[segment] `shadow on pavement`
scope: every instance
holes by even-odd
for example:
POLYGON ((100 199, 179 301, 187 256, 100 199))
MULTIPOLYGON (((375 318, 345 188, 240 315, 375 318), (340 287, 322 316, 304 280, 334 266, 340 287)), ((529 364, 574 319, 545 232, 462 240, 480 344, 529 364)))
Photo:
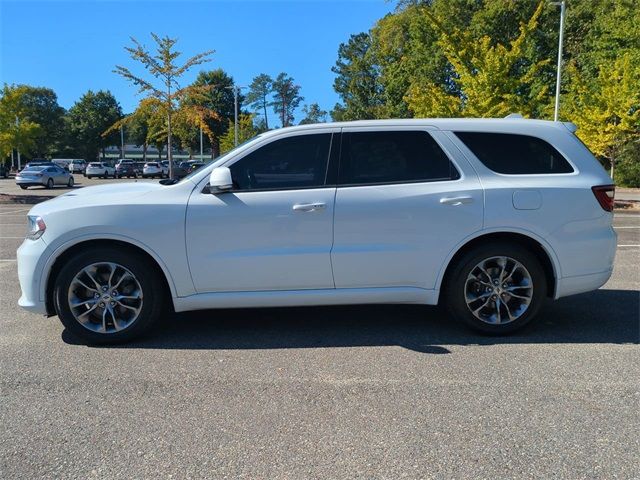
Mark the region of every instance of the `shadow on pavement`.
MULTIPOLYGON (((515 335, 504 337, 494 337, 475 333, 451 320, 439 308, 413 305, 378 305, 322 307, 206 310, 173 315, 142 340, 112 348, 190 349, 266 349, 377 346, 401 346, 414 351, 432 354, 451 353, 444 345, 481 345, 514 344, 611 343, 615 344, 638 343, 640 335, 640 292, 625 290, 600 290, 547 303, 536 321, 515 335)), ((83 344, 65 329, 62 339, 69 344, 83 344)))

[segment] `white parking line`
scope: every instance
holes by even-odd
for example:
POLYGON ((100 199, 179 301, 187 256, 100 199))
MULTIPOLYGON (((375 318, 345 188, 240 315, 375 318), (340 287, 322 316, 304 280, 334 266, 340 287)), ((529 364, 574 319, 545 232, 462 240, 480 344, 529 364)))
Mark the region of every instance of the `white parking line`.
POLYGON ((25 213, 29 211, 29 209, 25 210, 26 209, 20 209, 22 210, 17 210, 6 212, 0 212, 0 215, 6 215, 20 213, 25 213))
POLYGON ((17 262, 17 259, 0 259, 0 263, 5 262, 17 262))
POLYGON ((619 247, 640 247, 640 244, 623 244, 621 245, 616 245, 619 247))
POLYGON ((640 228, 640 226, 614 226, 615 229, 636 229, 640 228))
POLYGON ((1 237, 0 235, 0 240, 7 239, 21 239, 26 238, 23 236, 13 236, 1 237))

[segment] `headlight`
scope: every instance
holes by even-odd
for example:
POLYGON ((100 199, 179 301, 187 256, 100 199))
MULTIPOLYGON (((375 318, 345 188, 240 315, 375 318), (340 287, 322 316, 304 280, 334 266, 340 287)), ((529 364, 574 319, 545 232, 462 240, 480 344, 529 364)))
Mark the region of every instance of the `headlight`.
POLYGON ((46 225, 44 221, 41 216, 28 215, 28 230, 26 238, 34 240, 40 238, 46 229, 46 225))

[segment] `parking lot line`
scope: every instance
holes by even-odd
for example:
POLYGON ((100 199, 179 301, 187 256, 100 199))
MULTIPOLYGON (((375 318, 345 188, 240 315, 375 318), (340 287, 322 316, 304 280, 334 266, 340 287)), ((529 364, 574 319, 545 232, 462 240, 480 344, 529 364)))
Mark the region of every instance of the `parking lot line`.
POLYGON ((29 211, 29 209, 20 209, 22 210, 17 210, 5 212, 0 212, 0 215, 6 215, 20 213, 24 213, 29 211))
POLYGON ((640 244, 623 244, 621 245, 617 245, 617 247, 640 247, 640 244))
POLYGON ((636 229, 640 228, 640 226, 614 226, 615 229, 636 229))
POLYGON ((17 262, 17 259, 0 259, 0 263, 5 262, 17 262))

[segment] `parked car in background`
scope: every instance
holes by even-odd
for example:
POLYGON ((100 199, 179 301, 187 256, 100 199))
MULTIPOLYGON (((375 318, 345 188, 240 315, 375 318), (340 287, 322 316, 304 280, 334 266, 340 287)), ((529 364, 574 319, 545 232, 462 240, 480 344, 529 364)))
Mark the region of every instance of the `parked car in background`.
POLYGON ((291 127, 264 133, 176 183, 143 182, 87 188, 34 206, 28 214, 30 230, 17 255, 22 295, 18 304, 33 312, 58 316, 68 330, 90 342, 107 343, 129 340, 145 332, 166 312, 215 308, 380 303, 443 305, 452 317, 488 334, 507 334, 528 325, 546 301, 597 289, 611 277, 617 242, 613 223, 614 185, 600 163, 574 134, 575 126, 558 122, 516 119, 415 119, 349 122, 291 127))
POLYGON ((70 165, 72 161, 72 159, 65 159, 55 158, 51 160, 51 162, 64 169, 70 171, 70 165))
POLYGON ((116 166, 116 177, 119 178, 127 177, 128 178, 137 178, 138 175, 135 168, 135 163, 131 160, 121 160, 116 166))
POLYGON ((23 170, 31 167, 42 166, 54 166, 56 165, 52 162, 47 160, 33 160, 24 165, 23 170))
POLYGON ((197 170, 205 165, 205 163, 203 162, 195 162, 193 163, 192 163, 190 168, 189 173, 191 173, 197 170))
POLYGON ((74 186, 74 177, 66 170, 56 165, 42 165, 38 166, 30 166, 25 168, 15 176, 15 183, 23 189, 27 189, 30 186, 44 186, 47 188, 52 188, 56 185, 64 185, 70 188, 74 186))
POLYGON ((0 177, 7 179, 9 174, 9 167, 3 162, 1 163, 0 164, 0 177))
POLYGON ((69 164, 69 169, 70 173, 75 173, 84 174, 86 169, 87 164, 85 160, 81 159, 72 159, 70 163, 69 164))
POLYGON ((92 162, 88 164, 85 174, 87 178, 90 179, 93 177, 98 177, 107 178, 111 176, 115 178, 116 173, 116 169, 112 166, 105 162, 92 162))
POLYGON ((142 176, 143 174, 143 172, 144 166, 146 162, 135 161, 134 164, 134 168, 137 174, 137 175, 142 176))
POLYGON ((163 178, 165 175, 163 168, 159 162, 147 162, 143 168, 143 178, 163 178))
POLYGON ((189 162, 174 162, 173 167, 173 177, 176 179, 180 179, 188 175, 190 166, 189 162))

